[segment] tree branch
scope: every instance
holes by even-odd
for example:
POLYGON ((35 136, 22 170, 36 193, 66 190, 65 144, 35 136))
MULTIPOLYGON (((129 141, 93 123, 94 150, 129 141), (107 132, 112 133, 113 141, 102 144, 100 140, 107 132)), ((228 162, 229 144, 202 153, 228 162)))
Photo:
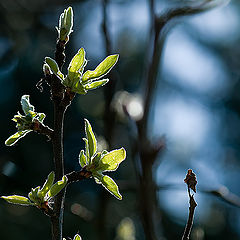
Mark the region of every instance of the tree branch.
POLYGON ((47 136, 49 140, 51 140, 54 132, 52 129, 47 126, 43 124, 38 121, 36 121, 35 123, 34 121, 33 131, 43 135, 47 136))
MULTIPOLYGON (((108 75, 110 80, 103 90, 104 90, 105 107, 104 112, 104 136, 108 143, 110 149, 111 147, 114 131, 114 130, 116 115, 115 111, 112 109, 111 105, 113 97, 115 93, 115 88, 117 79, 115 73, 114 75, 114 71, 111 71, 108 75)), ((104 39, 106 56, 112 54, 112 49, 110 35, 108 25, 109 24, 107 11, 108 7, 108 0, 102 0, 101 3, 102 13, 103 17, 102 22, 102 30, 104 39)))
MULTIPOLYGON (((53 102, 54 108, 54 133, 52 137, 52 141, 54 161, 56 179, 59 180, 63 177, 64 173, 63 147, 63 125, 65 112, 70 102, 64 102, 66 91, 60 80, 53 74, 50 81, 51 91, 51 98, 53 102)), ((51 218, 52 228, 52 240, 62 240, 63 216, 64 207, 65 189, 63 189, 54 199, 54 207, 53 205, 54 214, 51 218)), ((56 46, 55 59, 58 64, 59 68, 61 69, 65 61, 65 56, 64 52, 65 48, 65 42, 58 40, 56 46)))
POLYGON ((66 175, 68 179, 68 184, 75 182, 80 181, 84 179, 86 179, 92 176, 92 173, 88 171, 84 168, 81 169, 81 170, 77 172, 75 171, 72 172, 67 174, 66 175))
POLYGON ((183 240, 189 240, 190 235, 193 223, 195 207, 197 206, 197 204, 194 199, 194 196, 190 194, 190 191, 188 187, 189 195, 189 199, 190 197, 189 204, 190 204, 189 209, 189 214, 188 219, 184 232, 182 239, 183 240))
POLYGON ((187 223, 183 234, 182 240, 189 240, 190 235, 193 223, 194 213, 195 209, 197 205, 197 204, 194 199, 193 194, 191 196, 190 189, 192 189, 195 193, 196 191, 196 187, 197 181, 195 173, 191 170, 193 169, 189 169, 185 179, 184 180, 188 187, 189 203, 190 205, 189 210, 189 214, 187 223))

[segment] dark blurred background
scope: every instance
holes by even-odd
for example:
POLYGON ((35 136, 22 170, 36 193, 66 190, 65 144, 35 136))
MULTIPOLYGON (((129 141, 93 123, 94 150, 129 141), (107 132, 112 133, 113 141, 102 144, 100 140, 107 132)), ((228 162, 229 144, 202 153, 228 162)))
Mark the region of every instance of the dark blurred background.
MULTIPOLYGON (((167 36, 158 74, 158 81, 150 111, 148 135, 152 142, 164 135, 165 149, 158 157, 154 177, 158 186, 158 206, 160 210, 160 240, 180 239, 187 219, 188 211, 188 195, 183 180, 188 168, 192 168, 197 175, 199 191, 195 195, 197 205, 191 240, 240 239, 240 208, 215 196, 222 193, 238 202, 235 194, 240 196, 239 184, 240 180, 240 2, 236 0, 226 6, 196 15, 177 19, 167 36)), ((136 135, 136 125, 125 114, 122 106, 124 101, 128 112, 134 118, 141 117, 142 109, 141 101, 144 84, 143 72, 149 36, 150 22, 148 0, 115 0, 109 2, 107 8, 107 23, 112 53, 120 53, 120 59, 114 70, 114 96, 109 106, 114 114, 115 122, 110 144, 106 141, 105 105, 107 96, 103 88, 90 92, 85 96, 76 96, 66 115, 65 122, 65 164, 66 172, 80 169, 78 162, 79 151, 84 147, 82 137, 84 137, 83 118, 87 118, 91 123, 102 147, 109 146, 113 149, 123 146, 127 149, 127 160, 122 163, 117 172, 110 174, 119 184, 124 200, 118 201, 91 179, 82 181, 68 187, 66 199, 64 225, 64 236, 73 237, 78 231, 84 240, 99 239, 112 239, 123 240, 146 239, 139 214, 139 196, 136 192, 138 179, 133 158, 134 148, 132 141, 136 135)), ((45 85, 42 94, 35 86, 42 76, 42 66, 45 55, 53 58, 57 34, 55 28, 58 24, 58 19, 64 8, 72 5, 74 13, 74 31, 66 48, 66 59, 65 74, 69 62, 80 47, 84 47, 89 61, 86 69, 93 69, 106 55, 105 35, 102 29, 103 15, 103 6, 101 1, 59 1, 0 0, 0 107, 1 111, 0 138, 0 195, 9 195, 14 194, 25 195, 34 187, 41 185, 48 174, 53 169, 51 145, 45 137, 32 133, 21 140, 13 147, 6 147, 3 142, 16 130, 11 118, 21 108, 20 99, 23 94, 29 94, 37 111, 47 113, 45 124, 52 126, 52 104, 49 98, 49 88, 45 85)), ((50 239, 50 220, 36 208, 11 205, 0 200, 0 239, 14 240, 50 239)), ((184 2, 175 0, 160 0, 155 3, 159 14, 168 8, 184 2)))

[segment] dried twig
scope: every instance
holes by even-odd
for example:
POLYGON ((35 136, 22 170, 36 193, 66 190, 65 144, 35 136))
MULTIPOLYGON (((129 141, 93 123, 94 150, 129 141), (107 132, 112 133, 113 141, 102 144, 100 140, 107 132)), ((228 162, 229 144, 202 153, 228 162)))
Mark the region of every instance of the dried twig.
POLYGON ((190 169, 189 169, 185 179, 184 180, 184 181, 187 185, 188 189, 189 201, 190 206, 189 207, 189 214, 188 219, 183 235, 182 240, 189 240, 189 238, 191 231, 193 223, 194 215, 195 207, 196 209, 197 204, 194 199, 194 194, 191 195, 190 190, 191 188, 195 193, 196 191, 196 186, 197 182, 195 173, 190 169))

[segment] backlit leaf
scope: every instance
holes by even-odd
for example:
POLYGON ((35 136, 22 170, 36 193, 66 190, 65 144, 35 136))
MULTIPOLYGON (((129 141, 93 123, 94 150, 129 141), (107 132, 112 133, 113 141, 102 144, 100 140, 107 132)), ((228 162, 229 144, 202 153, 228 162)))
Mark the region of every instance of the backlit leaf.
POLYGON ((88 142, 89 150, 90 159, 96 152, 97 150, 97 142, 91 126, 88 120, 86 119, 84 119, 85 123, 85 131, 88 142))
POLYGON ((57 62, 53 59, 49 57, 45 57, 45 61, 49 66, 52 72, 61 79, 63 80, 64 78, 64 76, 59 69, 57 62))
POLYGON ((30 104, 29 95, 23 95, 21 98, 21 102, 22 108, 26 116, 28 114, 29 110, 33 111, 34 113, 34 106, 30 104))
POLYGON ((82 240, 82 237, 81 239, 80 235, 77 234, 75 235, 73 240, 82 240))
POLYGON ((65 176, 63 176, 62 180, 60 180, 53 185, 52 186, 48 192, 48 196, 50 197, 54 197, 55 196, 66 186, 67 182, 67 177, 65 176))
POLYGON ((5 141, 5 145, 9 146, 13 146, 19 139, 23 137, 28 133, 32 131, 33 130, 22 130, 24 131, 19 131, 12 135, 5 141))
POLYGON ((87 159, 84 153, 84 150, 81 150, 79 156, 79 162, 81 166, 82 167, 86 166, 88 163, 87 159))
POLYGON ((86 63, 85 55, 85 51, 84 48, 80 48, 78 52, 73 58, 70 63, 68 69, 69 76, 71 77, 71 73, 73 73, 82 72, 83 68, 86 63))
POLYGON ((117 185, 114 181, 113 179, 106 175, 104 175, 101 182, 102 182, 102 184, 106 189, 107 190, 117 198, 117 199, 122 200, 122 197, 120 193, 119 192, 118 186, 117 185))
POLYGON ((103 79, 101 80, 95 81, 89 84, 87 84, 85 85, 85 89, 90 90, 92 90, 103 86, 110 80, 108 79, 103 79))
POLYGON ((1 198, 2 198, 8 202, 14 204, 23 205, 27 206, 34 205, 28 198, 21 196, 15 195, 11 195, 13 196, 1 196, 1 198))
POLYGON ((91 70, 86 71, 83 76, 82 78, 82 82, 84 83, 90 80, 97 79, 104 76, 105 75, 111 70, 118 60, 119 55, 117 54, 115 55, 111 55, 106 58, 97 66, 95 70, 91 71, 91 70))
POLYGON ((116 170, 121 162, 125 160, 126 156, 126 152, 124 148, 119 149, 115 150, 114 150, 106 154, 101 158, 99 166, 96 170, 100 170, 104 172, 105 171, 112 171, 116 170))
POLYGON ((48 177, 43 186, 39 192, 39 193, 43 198, 46 194, 50 189, 54 182, 55 177, 55 173, 52 171, 48 176, 48 177))

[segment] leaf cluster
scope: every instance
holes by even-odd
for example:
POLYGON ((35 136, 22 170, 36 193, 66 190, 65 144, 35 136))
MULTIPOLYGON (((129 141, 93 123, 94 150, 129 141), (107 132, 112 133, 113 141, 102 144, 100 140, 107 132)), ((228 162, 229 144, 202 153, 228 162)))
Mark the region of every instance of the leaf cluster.
POLYGON ((55 74, 61 81, 64 86, 68 88, 73 92, 80 94, 85 94, 89 91, 100 87, 105 85, 110 79, 100 79, 103 77, 112 69, 118 60, 119 55, 117 54, 108 56, 93 70, 88 70, 84 73, 84 69, 87 64, 86 55, 84 48, 80 48, 76 55, 72 59, 68 67, 68 72, 66 76, 61 72, 57 63, 53 58, 47 57, 45 58, 45 62, 43 66, 43 70, 45 74, 55 74))
POLYGON ((67 182, 67 177, 65 176, 54 184, 55 175, 56 174, 52 171, 48 176, 45 182, 42 187, 39 186, 31 189, 31 190, 28 194, 28 198, 23 196, 16 195, 6 196, 1 196, 1 198, 5 199, 7 202, 20 205, 31 206, 35 206, 41 209, 45 209, 46 211, 49 206, 48 204, 49 200, 55 196, 66 186, 67 182))
POLYGON ((118 199, 120 200, 123 198, 119 192, 118 186, 112 178, 108 176, 103 174, 104 172, 117 170, 120 163, 125 160, 126 156, 126 152, 124 148, 119 149, 109 152, 106 150, 100 151, 102 152, 97 152, 97 141, 92 129, 91 125, 87 119, 85 119, 85 130, 86 138, 82 138, 85 142, 85 150, 81 150, 79 156, 79 162, 82 168, 86 168, 87 171, 91 172, 96 182, 96 183, 100 184, 118 199))
POLYGON ((21 103, 24 114, 22 114, 19 112, 16 113, 18 114, 13 116, 15 117, 11 120, 15 122, 16 122, 16 127, 18 131, 14 134, 9 137, 5 142, 6 146, 11 146, 15 144, 19 139, 23 137, 28 133, 34 130, 35 126, 38 126, 38 124, 42 124, 43 126, 43 121, 46 115, 43 113, 39 113, 35 111, 35 107, 31 104, 29 99, 29 95, 23 95, 21 98, 21 103))

